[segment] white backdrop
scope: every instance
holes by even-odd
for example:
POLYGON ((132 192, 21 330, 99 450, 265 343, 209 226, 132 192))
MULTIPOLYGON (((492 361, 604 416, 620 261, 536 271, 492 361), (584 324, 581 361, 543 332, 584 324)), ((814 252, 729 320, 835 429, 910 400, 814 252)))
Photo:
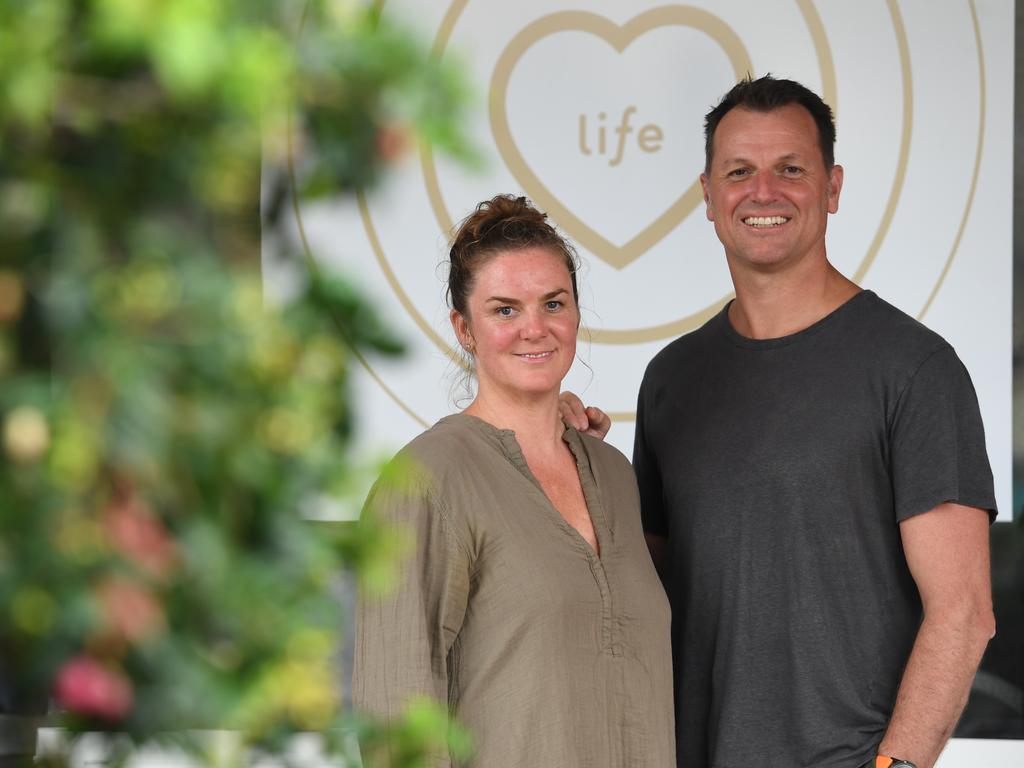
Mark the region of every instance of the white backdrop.
POLYGON ((360 378, 361 448, 389 452, 450 411, 458 389, 443 291, 446 231, 478 202, 500 191, 525 193, 545 209, 577 244, 586 265, 580 278, 584 325, 579 357, 566 385, 617 416, 610 439, 628 455, 631 450, 635 396, 645 365, 657 350, 719 308, 731 292, 724 257, 699 200, 703 115, 745 70, 791 77, 824 94, 838 115, 837 159, 846 169, 840 212, 829 221, 829 256, 843 272, 934 328, 953 344, 972 374, 982 406, 1002 519, 1010 519, 1011 449, 1011 281, 1013 4, 1000 0, 818 2, 735 0, 677 6, 632 0, 574 3, 557 0, 457 0, 387 0, 383 10, 428 33, 440 55, 457 57, 481 93, 469 127, 486 160, 483 170, 469 172, 444 158, 411 152, 380 189, 368 198, 307 206, 300 215, 313 252, 359 280, 411 348, 400 363, 372 359, 360 378))
MULTIPOLYGON (((1001 519, 1011 520, 1011 282, 1014 5, 1006 0, 817 0, 697 0, 685 6, 635 0, 385 0, 382 11, 428 34, 438 55, 453 58, 468 71, 480 95, 468 127, 486 160, 482 170, 470 172, 442 157, 412 151, 372 196, 302 207, 301 225, 315 254, 357 279, 411 349, 401 362, 372 359, 357 377, 361 452, 390 453, 454 407, 452 397, 460 392, 443 294, 446 231, 481 201, 498 192, 526 193, 577 243, 585 265, 581 278, 584 331, 568 387, 616 416, 609 439, 630 455, 636 392, 646 364, 657 350, 719 309, 731 291, 722 249, 705 218, 697 181, 703 162, 702 115, 747 71, 797 79, 823 95, 837 113, 836 160, 846 168, 840 210, 829 223, 829 256, 841 271, 935 329, 953 344, 972 375, 982 406, 1001 519)), ((1024 765, 1024 742, 1011 758, 993 751, 993 765, 1024 765)), ((973 759, 960 761, 951 751, 944 766, 982 763, 972 743, 973 759)))

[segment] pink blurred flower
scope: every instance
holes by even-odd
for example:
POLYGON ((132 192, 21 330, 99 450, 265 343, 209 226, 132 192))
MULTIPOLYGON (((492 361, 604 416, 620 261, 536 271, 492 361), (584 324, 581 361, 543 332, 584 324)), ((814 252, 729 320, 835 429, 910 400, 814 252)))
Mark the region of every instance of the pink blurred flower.
POLYGON ((163 608, 152 593, 134 581, 121 577, 113 577, 100 584, 97 589, 98 598, 102 606, 106 627, 116 635, 132 642, 140 642, 162 631, 166 624, 163 608))
POLYGON ((132 492, 123 492, 106 508, 103 520, 114 548, 127 559, 137 564, 155 578, 165 578, 176 563, 177 553, 175 543, 161 523, 152 513, 148 506, 132 492))
POLYGON ((65 663, 58 675, 55 692, 57 702, 71 712, 112 720, 119 720, 129 712, 133 703, 133 690, 130 682, 121 672, 105 667, 90 656, 78 656, 65 663))
POLYGON ((392 123, 377 130, 376 138, 377 151, 382 159, 386 162, 394 162, 408 149, 411 139, 408 128, 398 123, 392 123))

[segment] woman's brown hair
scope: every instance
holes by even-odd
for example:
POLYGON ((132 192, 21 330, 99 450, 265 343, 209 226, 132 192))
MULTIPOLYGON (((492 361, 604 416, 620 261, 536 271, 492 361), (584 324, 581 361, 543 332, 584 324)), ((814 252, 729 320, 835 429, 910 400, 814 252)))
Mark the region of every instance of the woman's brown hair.
POLYGON ((453 236, 450 248, 447 293, 450 306, 467 318, 467 300, 471 291, 476 269, 490 258, 499 253, 534 247, 546 248, 563 259, 571 278, 574 302, 578 305, 578 293, 576 277, 578 259, 574 249, 556 230, 544 213, 536 209, 526 197, 500 194, 479 204, 474 211, 461 222, 453 236))

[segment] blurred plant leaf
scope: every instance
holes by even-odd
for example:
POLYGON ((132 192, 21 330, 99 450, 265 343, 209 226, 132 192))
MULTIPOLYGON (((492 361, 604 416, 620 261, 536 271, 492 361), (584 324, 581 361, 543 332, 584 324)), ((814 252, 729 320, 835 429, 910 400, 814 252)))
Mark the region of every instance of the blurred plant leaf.
MULTIPOLYGON (((310 522, 301 516, 312 501, 351 492, 353 475, 367 471, 350 454, 355 411, 349 386, 352 362, 365 354, 401 354, 402 346, 351 280, 316 266, 283 215, 291 195, 340 195, 375 184, 403 151, 425 141, 467 163, 476 159, 463 132, 469 88, 456 67, 433 60, 419 37, 361 3, 276 0, 0 0, 0 515, 0 712, 41 713, 53 694, 70 735, 91 731, 124 734, 110 742, 113 760, 126 758, 133 746, 156 743, 207 751, 187 728, 237 728, 242 747, 281 757, 294 733, 318 730, 339 760, 347 753, 334 659, 343 620, 336 592, 341 569, 361 569, 380 584, 406 546, 399 531, 310 522), (270 242, 302 277, 290 294, 267 300, 260 245, 270 242)), ((401 764, 412 765, 447 740, 443 712, 424 707, 402 726, 367 726, 401 741, 401 764)))

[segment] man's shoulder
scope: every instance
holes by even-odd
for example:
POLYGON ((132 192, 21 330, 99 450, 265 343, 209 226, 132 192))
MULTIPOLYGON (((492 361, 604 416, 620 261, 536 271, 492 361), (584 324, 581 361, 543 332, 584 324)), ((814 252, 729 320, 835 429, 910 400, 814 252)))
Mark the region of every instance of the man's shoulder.
POLYGON ((868 343, 873 355, 911 362, 924 359, 940 349, 951 348, 947 341, 940 335, 915 318, 870 291, 866 291, 851 318, 851 331, 858 337, 868 343))
POLYGON ((681 369, 686 369, 692 366, 694 360, 704 359, 713 352, 716 345, 721 344, 727 340, 722 327, 725 317, 725 307, 715 314, 701 326, 673 340, 654 355, 647 367, 647 376, 671 375, 676 377, 681 369))

